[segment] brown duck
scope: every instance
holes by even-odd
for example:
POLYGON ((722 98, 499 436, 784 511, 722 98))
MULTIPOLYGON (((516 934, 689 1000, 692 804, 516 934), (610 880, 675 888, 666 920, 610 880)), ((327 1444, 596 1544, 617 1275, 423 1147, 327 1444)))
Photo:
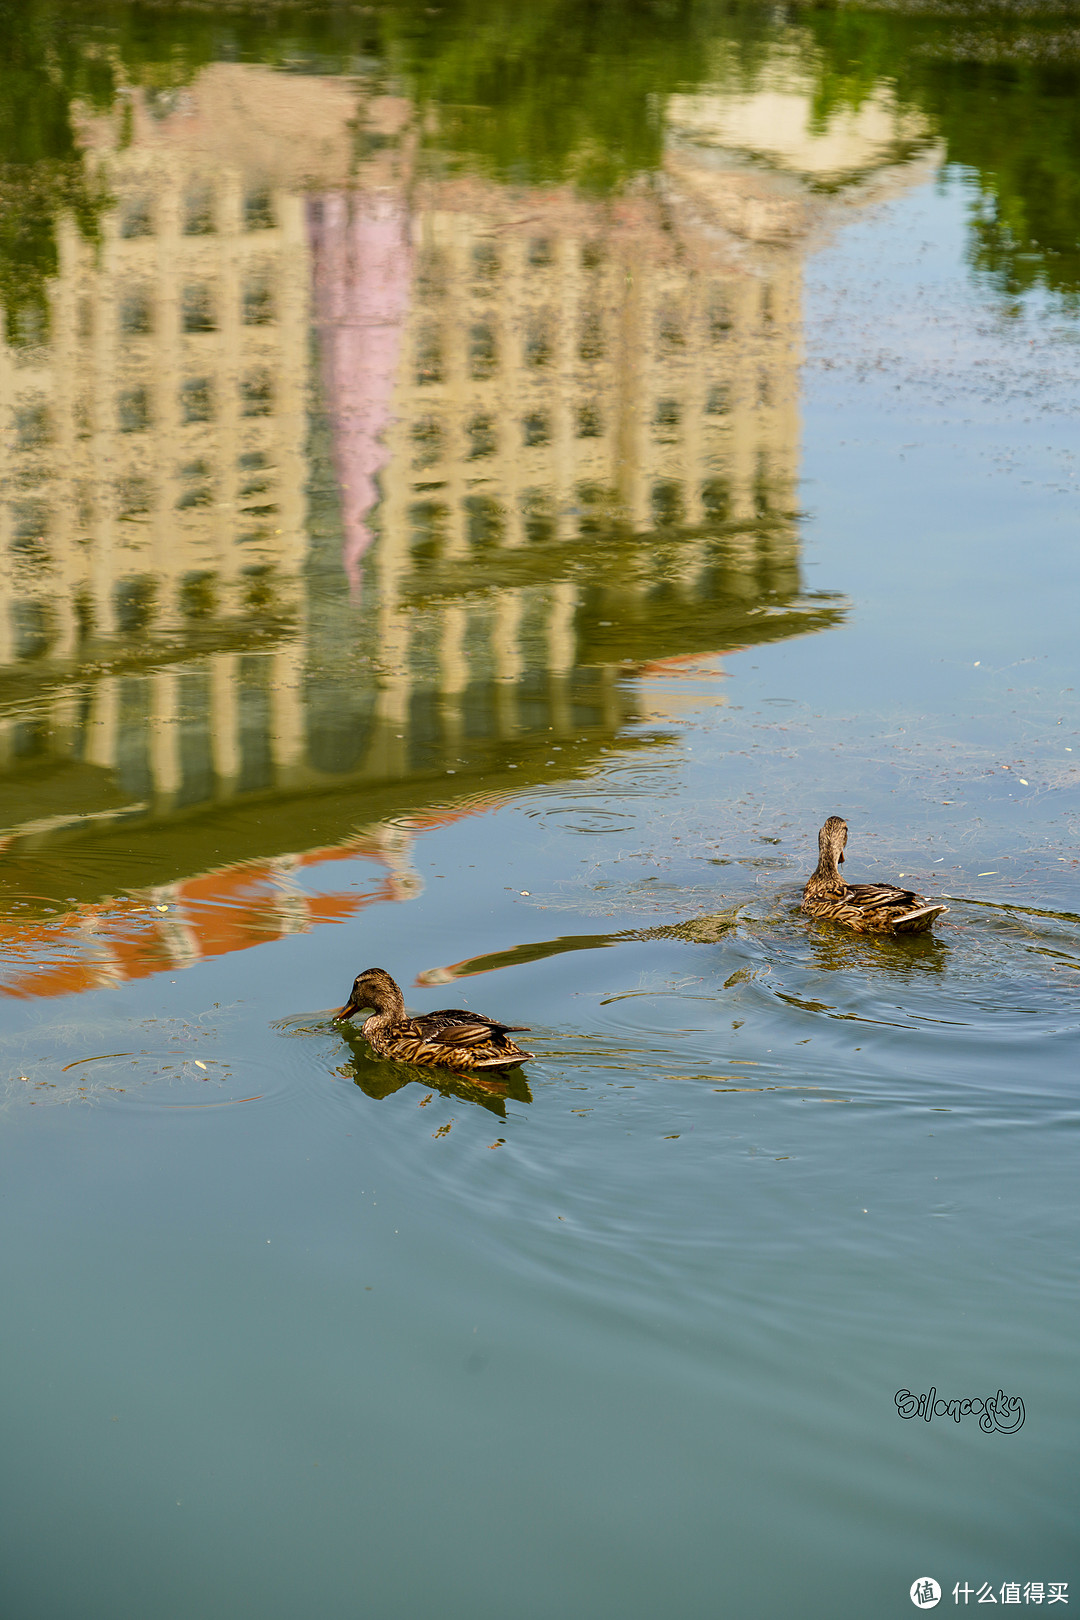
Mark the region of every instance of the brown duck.
POLYGON ((930 902, 920 894, 888 884, 847 884, 839 871, 848 834, 847 822, 837 816, 830 816, 819 834, 819 863, 804 888, 801 909, 813 916, 839 922, 858 932, 875 933, 922 933, 930 930, 935 919, 949 908, 944 905, 930 902))
POLYGON ((355 978, 347 1004, 332 1016, 336 1019, 348 1019, 363 1008, 374 1009, 361 1027, 366 1039, 378 1055, 401 1062, 465 1071, 510 1069, 533 1057, 507 1037, 512 1033, 523 1032, 528 1026, 507 1026, 483 1015, 469 1011, 445 1009, 409 1018, 400 987, 384 969, 370 967, 355 978))

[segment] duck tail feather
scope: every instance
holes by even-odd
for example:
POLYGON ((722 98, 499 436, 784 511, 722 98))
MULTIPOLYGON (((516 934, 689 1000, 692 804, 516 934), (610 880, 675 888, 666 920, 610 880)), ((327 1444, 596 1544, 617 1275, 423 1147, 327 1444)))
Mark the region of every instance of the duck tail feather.
POLYGON ((898 916, 893 924, 895 932, 918 932, 930 927, 936 917, 947 911, 948 907, 942 904, 930 904, 898 916))

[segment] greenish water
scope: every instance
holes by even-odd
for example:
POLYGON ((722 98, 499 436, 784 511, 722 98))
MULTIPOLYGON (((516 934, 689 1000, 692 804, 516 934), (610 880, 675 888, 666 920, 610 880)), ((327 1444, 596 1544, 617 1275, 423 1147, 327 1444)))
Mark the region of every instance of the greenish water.
POLYGON ((480 2, 440 8, 25 6, 2 12, 0 231, 3 615, 0 624, 0 1130, 3 1136, 3 1612, 13 1620, 220 1616, 903 1616, 918 1576, 1006 1601, 1003 1583, 1076 1582, 1076 1142, 1080 907, 1076 610, 1078 68, 1075 14, 1062 9, 831 10, 536 4, 518 11, 480 2), (365 965, 385 965, 416 1010, 465 1005, 532 1028, 528 1069, 489 1086, 386 1064, 328 1016, 365 965), (950 905, 931 939, 861 939, 802 918, 798 896, 828 813, 849 820, 848 873, 904 880, 950 905), (1018 1433, 898 1416, 897 1391, 1023 1399, 1018 1433))

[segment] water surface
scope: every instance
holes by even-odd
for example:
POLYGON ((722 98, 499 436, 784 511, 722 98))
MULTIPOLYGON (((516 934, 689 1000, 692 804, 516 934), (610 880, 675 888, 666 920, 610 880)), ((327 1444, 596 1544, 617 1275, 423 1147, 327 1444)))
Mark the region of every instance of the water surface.
POLYGON ((1063 14, 571 6, 528 7, 30 7, 4 21, 0 401, 5 418, 0 656, 0 1073, 5 1160, 5 1611, 16 1617, 456 1615, 904 1615, 917 1576, 980 1587, 1075 1580, 1074 1390, 1080 770, 1075 621, 1077 73, 1073 21, 1063 14), (471 1006, 532 1028, 536 1062, 495 1085, 387 1065, 329 1015, 367 964, 393 972, 414 1009, 471 1006), (933 938, 880 941, 806 922, 797 901, 826 814, 849 819, 849 872, 904 881, 949 903, 933 938), (1023 1398, 1021 1431, 898 1417, 897 1390, 1023 1398))

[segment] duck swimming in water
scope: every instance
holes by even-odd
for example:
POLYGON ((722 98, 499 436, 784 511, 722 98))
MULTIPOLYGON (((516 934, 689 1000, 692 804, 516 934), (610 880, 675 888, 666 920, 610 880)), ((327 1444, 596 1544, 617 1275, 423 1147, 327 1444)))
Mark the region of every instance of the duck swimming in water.
POLYGON ((508 1026, 476 1012, 445 1009, 413 1017, 407 1016, 402 991, 392 977, 382 968, 369 968, 355 978, 347 1004, 332 1016, 336 1019, 348 1019, 365 1007, 374 1010, 361 1026, 364 1036, 378 1055, 401 1062, 465 1071, 510 1069, 535 1055, 519 1048, 508 1036, 526 1030, 528 1026, 508 1026))
POLYGON ((830 816, 819 833, 819 863, 804 888, 801 909, 812 916, 839 922, 858 932, 873 933, 922 933, 930 930, 935 919, 949 908, 944 905, 930 902, 920 894, 888 884, 847 884, 839 872, 848 835, 847 823, 839 816, 830 816))

